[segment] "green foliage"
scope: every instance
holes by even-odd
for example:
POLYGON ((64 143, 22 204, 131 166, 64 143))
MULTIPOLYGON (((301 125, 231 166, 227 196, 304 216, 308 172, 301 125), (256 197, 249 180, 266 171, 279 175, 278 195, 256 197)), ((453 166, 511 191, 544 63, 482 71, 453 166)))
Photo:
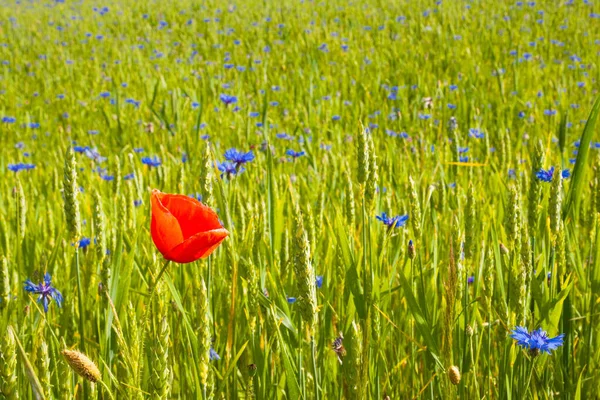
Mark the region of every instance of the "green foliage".
POLYGON ((102 3, 13 1, 0 8, 0 202, 0 397, 12 398, 243 399, 524 398, 595 398, 600 384, 600 177, 597 21, 592 5, 540 0, 534 5, 492 1, 380 1, 174 2, 108 0, 102 3), (199 198, 217 212, 230 237, 206 260, 168 267, 151 299, 162 260, 150 237, 151 189, 199 198), (517 323, 565 336, 565 344, 548 356, 522 351, 508 335, 517 323), (79 350, 97 365, 103 380, 93 385, 74 374, 60 354, 65 350, 79 350), (45 314, 37 294, 23 291, 23 281, 41 282, 46 272, 65 299, 60 308, 54 300, 45 314), (232 172, 223 171, 224 152, 231 148, 253 153, 254 159, 232 172), (409 215, 405 227, 388 227, 375 217, 384 212, 390 217, 409 215), (555 166, 554 182, 539 181, 536 172, 555 166), (236 95, 237 103, 225 105, 220 94, 236 95), (18 163, 33 164, 35 168, 13 172, 18 163), (560 179, 562 169, 571 169, 571 178, 560 179), (157 156, 161 165, 151 166, 146 159, 157 156), (288 150, 305 153, 294 158, 288 150))

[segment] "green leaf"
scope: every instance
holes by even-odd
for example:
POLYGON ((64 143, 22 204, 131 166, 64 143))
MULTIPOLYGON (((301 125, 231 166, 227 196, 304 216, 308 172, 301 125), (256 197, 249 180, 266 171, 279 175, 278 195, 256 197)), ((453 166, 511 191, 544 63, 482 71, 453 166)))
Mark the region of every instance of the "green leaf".
POLYGON ((544 307, 541 312, 542 319, 541 324, 548 333, 548 334, 552 336, 556 334, 558 330, 559 323, 563 308, 563 303, 567 297, 573 286, 573 281, 569 282, 570 276, 565 280, 566 287, 558 293, 557 297, 544 307))
POLYGON ((595 101, 587 120, 586 124, 580 139, 580 145, 578 151, 577 157, 572 176, 571 182, 565 207, 563 210, 563 218, 567 218, 573 209, 577 201, 581 198, 581 194, 584 184, 585 169, 590 147, 591 140, 593 136, 595 127, 600 111, 600 95, 595 101))
POLYGON ((32 365, 18 338, 17 334, 11 325, 7 329, 11 330, 18 348, 23 360, 23 365, 31 386, 33 393, 34 397, 38 400, 44 400, 45 398, 44 393, 38 378, 32 365))

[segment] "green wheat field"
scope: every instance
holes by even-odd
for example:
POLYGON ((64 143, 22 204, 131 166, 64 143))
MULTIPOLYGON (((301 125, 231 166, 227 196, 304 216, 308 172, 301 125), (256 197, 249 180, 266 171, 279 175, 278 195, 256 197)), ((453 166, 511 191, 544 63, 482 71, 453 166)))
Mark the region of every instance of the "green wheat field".
POLYGON ((523 1, 478 0, 318 1, 0 0, 0 398, 13 399, 594 399, 600 398, 600 138, 597 121, 600 110, 600 4, 599 0, 523 1))

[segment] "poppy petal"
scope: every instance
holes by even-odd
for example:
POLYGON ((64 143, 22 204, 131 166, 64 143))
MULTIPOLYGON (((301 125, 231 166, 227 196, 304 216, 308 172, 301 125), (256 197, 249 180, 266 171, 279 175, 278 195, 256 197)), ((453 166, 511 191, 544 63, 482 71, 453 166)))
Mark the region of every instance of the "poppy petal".
POLYGON ((192 262, 200 258, 207 258, 220 244, 228 235, 229 233, 226 229, 220 228, 222 229, 216 229, 206 232, 199 232, 181 243, 166 254, 164 254, 167 259, 180 263, 187 263, 192 262))
POLYGON ((172 194, 166 194, 162 193, 158 195, 161 202, 171 213, 177 220, 182 232, 184 240, 200 232, 205 232, 223 228, 219 220, 217 215, 210 207, 206 206, 197 200, 184 195, 172 194))
POLYGON ((176 217, 162 204, 161 199, 162 193, 154 189, 151 196, 152 208, 151 235, 154 243, 159 251, 164 255, 168 253, 172 249, 183 242, 183 235, 176 217))

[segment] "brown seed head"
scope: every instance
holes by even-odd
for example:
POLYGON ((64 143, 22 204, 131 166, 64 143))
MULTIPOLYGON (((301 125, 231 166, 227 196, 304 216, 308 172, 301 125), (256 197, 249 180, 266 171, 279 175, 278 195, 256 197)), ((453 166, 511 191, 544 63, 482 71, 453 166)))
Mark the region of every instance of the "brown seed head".
POLYGON ((461 379, 461 375, 459 370, 457 366, 451 366, 448 370, 448 376, 452 384, 457 385, 459 384, 461 379))
POLYGON ((101 374, 99 370, 95 364, 85 355, 77 351, 73 351, 64 349, 62 353, 70 367, 78 374, 91 382, 97 382, 101 380, 101 374))

